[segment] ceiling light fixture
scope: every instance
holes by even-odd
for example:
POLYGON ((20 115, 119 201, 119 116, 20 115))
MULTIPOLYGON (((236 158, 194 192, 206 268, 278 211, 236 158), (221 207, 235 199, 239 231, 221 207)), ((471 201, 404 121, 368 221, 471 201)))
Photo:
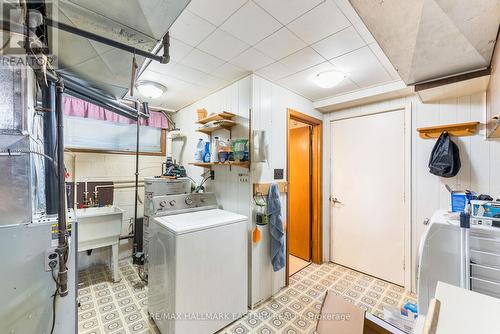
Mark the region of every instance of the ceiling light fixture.
POLYGON ((331 71, 327 71, 319 73, 315 76, 314 76, 313 80, 316 84, 318 86, 322 88, 331 88, 337 85, 346 78, 345 74, 341 72, 332 70, 331 71))
POLYGON ((166 92, 167 88, 163 85, 159 83, 151 81, 141 81, 137 82, 136 87, 140 94, 144 96, 145 97, 153 99, 159 97, 166 92))

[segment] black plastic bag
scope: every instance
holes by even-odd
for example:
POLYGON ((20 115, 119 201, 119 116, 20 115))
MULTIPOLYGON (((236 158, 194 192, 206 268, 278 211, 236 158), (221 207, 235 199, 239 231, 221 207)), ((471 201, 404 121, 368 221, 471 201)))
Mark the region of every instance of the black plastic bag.
POLYGON ((443 132, 440 136, 435 145, 432 151, 428 165, 430 173, 439 176, 447 178, 454 177, 459 172, 461 165, 458 146, 451 140, 449 135, 447 132, 443 132))

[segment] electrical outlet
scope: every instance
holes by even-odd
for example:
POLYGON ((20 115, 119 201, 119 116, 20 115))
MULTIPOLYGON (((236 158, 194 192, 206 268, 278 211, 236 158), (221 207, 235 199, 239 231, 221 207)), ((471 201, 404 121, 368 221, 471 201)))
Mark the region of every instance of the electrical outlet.
POLYGON ((57 268, 59 263, 59 257, 55 250, 55 248, 50 248, 45 251, 45 271, 51 271, 57 268))
POLYGON ((238 174, 240 184, 241 183, 248 183, 249 181, 249 175, 247 174, 240 174, 242 173, 238 174))
POLYGON ((282 169, 274 169, 274 178, 275 180, 279 180, 283 179, 284 175, 284 170, 282 169))

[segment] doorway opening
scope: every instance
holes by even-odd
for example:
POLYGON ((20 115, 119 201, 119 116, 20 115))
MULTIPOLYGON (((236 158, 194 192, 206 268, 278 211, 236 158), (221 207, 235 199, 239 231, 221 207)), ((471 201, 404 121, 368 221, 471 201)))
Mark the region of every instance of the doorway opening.
POLYGON ((287 170, 288 194, 287 198, 286 253, 287 257, 286 276, 286 281, 288 285, 288 278, 313 262, 318 264, 322 263, 322 231, 321 224, 322 220, 321 213, 322 193, 321 189, 322 169, 322 121, 289 108, 288 113, 287 170))

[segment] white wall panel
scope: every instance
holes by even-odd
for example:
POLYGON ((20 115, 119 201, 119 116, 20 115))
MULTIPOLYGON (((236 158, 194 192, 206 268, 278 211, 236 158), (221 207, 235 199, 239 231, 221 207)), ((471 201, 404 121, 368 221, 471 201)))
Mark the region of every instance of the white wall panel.
MULTIPOLYGON (((324 120, 328 122, 333 119, 386 110, 392 108, 404 106, 411 102, 412 116, 412 228, 413 233, 411 249, 412 253, 412 279, 415 280, 416 257, 420 238, 425 228, 422 222, 440 208, 447 209, 449 205, 449 195, 444 186, 446 184, 462 189, 468 189, 483 193, 487 193, 496 198, 500 198, 500 140, 486 140, 484 127, 485 115, 485 97, 484 92, 470 96, 465 96, 424 104, 419 101, 417 97, 410 97, 385 101, 373 104, 348 109, 324 115, 324 120), (428 160, 436 140, 422 140, 418 135, 417 128, 442 124, 464 122, 479 121, 483 124, 479 133, 474 136, 454 138, 460 150, 462 168, 456 177, 446 179, 435 176, 428 172, 428 160)), ((329 164, 330 153, 328 148, 325 158, 329 164)), ((326 131, 330 126, 325 126, 326 131)), ((327 144, 330 139, 326 139, 327 144)))
MULTIPOLYGON (((203 169, 186 165, 193 160, 196 143, 200 137, 208 141, 208 136, 196 132, 196 109, 205 108, 209 113, 224 111, 232 112, 240 116, 234 119, 244 125, 233 128, 233 138, 241 137, 248 138, 248 123, 249 111, 252 110, 252 129, 266 131, 269 144, 269 161, 265 163, 252 163, 251 171, 239 168, 234 168, 230 171, 227 167, 219 166, 215 167, 215 180, 209 183, 210 189, 216 193, 219 202, 225 209, 250 216, 252 221, 249 227, 249 234, 255 227, 251 191, 251 184, 257 182, 273 182, 273 168, 284 168, 286 178, 286 148, 287 126, 287 109, 291 108, 303 113, 322 119, 322 114, 314 110, 311 101, 257 76, 251 75, 179 111, 175 116, 176 125, 187 135, 185 147, 181 152, 182 142, 174 142, 174 157, 187 166, 188 174, 194 178, 199 179, 199 175, 203 173, 203 169), (240 182, 241 174, 249 179, 248 183, 240 182)), ((285 271, 273 272, 271 263, 269 246, 270 242, 268 227, 263 227, 262 232, 262 239, 260 243, 250 245, 251 273, 249 279, 251 286, 250 300, 253 305, 268 298, 284 286, 285 278, 285 271)), ((286 197, 282 195, 283 211, 283 219, 286 220, 286 197)), ((226 139, 227 132, 222 131, 215 133, 226 139)))
MULTIPOLYGON (((265 130, 269 146, 269 155, 267 163, 252 163, 251 183, 269 183, 274 182, 274 169, 284 169, 284 180, 287 175, 287 110, 290 108, 302 113, 321 119, 324 116, 313 108, 312 102, 288 90, 270 82, 253 74, 252 99, 253 103, 252 114, 252 129, 257 130, 265 130)), ((253 253, 258 255, 254 257, 253 268, 254 276, 261 278, 254 286, 252 299, 254 303, 268 298, 284 286, 285 282, 285 270, 274 273, 270 262, 269 237, 268 227, 261 229, 263 237, 261 242, 257 245, 253 244, 253 253)), ((281 195, 283 220, 286 221, 286 195, 281 195)), ((323 254, 328 254, 328 247, 323 254)), ((328 236, 327 230, 323 232, 328 236)))

